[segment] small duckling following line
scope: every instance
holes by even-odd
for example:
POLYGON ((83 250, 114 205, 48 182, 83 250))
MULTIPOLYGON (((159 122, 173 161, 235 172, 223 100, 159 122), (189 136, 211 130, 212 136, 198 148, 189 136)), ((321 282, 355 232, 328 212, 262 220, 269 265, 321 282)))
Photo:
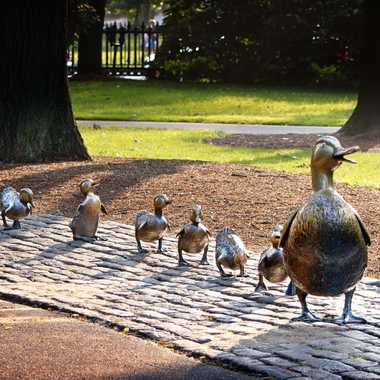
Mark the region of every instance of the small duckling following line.
MULTIPOLYGON (((281 282, 285 280, 288 276, 284 266, 283 257, 283 252, 282 248, 279 248, 279 244, 283 227, 281 224, 277 224, 274 229, 271 238, 272 247, 267 249, 262 252, 260 258, 258 266, 259 280, 258 284, 255 289, 255 292, 266 291, 267 288, 264 282, 264 278, 270 282, 275 283, 281 282)), ((285 294, 288 295, 295 295, 295 287, 291 280, 285 294)))
POLYGON ((35 207, 33 201, 33 191, 29 188, 22 188, 19 194, 13 187, 9 186, 3 189, 1 197, 1 213, 3 224, 6 229, 20 229, 21 227, 20 220, 26 217, 32 213, 32 209, 35 207), (6 217, 14 221, 12 227, 9 226, 6 220, 6 217))
POLYGON ((170 229, 169 223, 162 213, 164 208, 171 204, 172 200, 165 194, 159 194, 154 199, 154 214, 143 210, 136 215, 135 226, 135 236, 139 254, 147 253, 149 251, 142 248, 141 241, 148 242, 152 242, 158 240, 158 246, 157 253, 164 253, 164 250, 162 246, 163 241, 163 237, 168 228, 170 229))
MULTIPOLYGON (((88 242, 93 242, 96 240, 100 239, 96 234, 99 222, 101 212, 107 215, 107 211, 105 207, 101 202, 99 196, 94 193, 94 189, 97 184, 91 179, 86 179, 81 182, 79 187, 81 192, 85 197, 84 201, 79 206, 69 226, 73 233, 73 240, 82 240, 88 242)), ((101 240, 105 240, 103 237, 101 240)))
POLYGON ((232 270, 240 269, 239 277, 248 277, 244 271, 244 267, 249 257, 247 253, 246 247, 241 239, 231 228, 226 227, 217 232, 216 239, 216 264, 220 273, 222 277, 231 277, 233 274, 225 274, 223 267, 228 268, 232 270))
POLYGON ((177 235, 178 239, 178 266, 189 266, 188 262, 184 260, 183 256, 182 251, 189 253, 200 253, 203 249, 203 255, 199 265, 210 265, 207 259, 207 255, 209 243, 209 238, 211 235, 209 231, 201 222, 202 214, 202 210, 200 205, 195 205, 192 209, 190 219, 192 223, 185 224, 177 235))

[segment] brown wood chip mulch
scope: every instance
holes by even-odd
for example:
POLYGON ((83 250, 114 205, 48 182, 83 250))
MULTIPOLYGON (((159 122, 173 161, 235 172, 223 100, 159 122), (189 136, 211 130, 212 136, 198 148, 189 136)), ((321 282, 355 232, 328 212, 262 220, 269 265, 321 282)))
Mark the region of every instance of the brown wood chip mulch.
MULTIPOLYGON (((98 193, 108 209, 109 216, 105 218, 125 223, 133 223, 137 210, 152 208, 152 198, 159 192, 166 192, 175 201, 167 209, 166 214, 174 231, 178 231, 181 225, 188 221, 190 207, 195 202, 203 205, 204 222, 213 233, 223 226, 233 227, 242 237, 250 249, 259 254, 268 244, 273 226, 277 223, 285 223, 292 210, 296 209, 307 197, 311 189, 309 176, 294 175, 246 166, 213 164, 190 161, 111 158, 98 158, 89 162, 68 162, 45 164, 21 165, 2 165, 0 169, 0 186, 12 185, 18 188, 28 186, 32 188, 35 194, 36 212, 43 213, 58 213, 71 217, 82 198, 78 190, 78 185, 81 180, 89 178, 99 181, 98 193)), ((380 235, 380 190, 338 185, 338 189, 342 194, 359 212, 367 226, 373 241, 370 251, 367 275, 380 277, 380 257, 379 253, 380 235)))

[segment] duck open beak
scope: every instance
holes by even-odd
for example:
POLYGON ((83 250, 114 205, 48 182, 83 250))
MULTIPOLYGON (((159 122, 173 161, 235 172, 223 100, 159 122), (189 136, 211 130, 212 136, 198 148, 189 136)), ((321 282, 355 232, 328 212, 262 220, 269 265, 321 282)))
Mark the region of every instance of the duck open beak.
POLYGON ((31 208, 35 208, 35 204, 32 202, 30 202, 30 205, 33 207, 31 208))
POLYGON ((342 161, 355 164, 358 163, 354 160, 349 159, 344 156, 352 154, 361 150, 359 146, 352 146, 354 147, 344 148, 342 147, 337 150, 333 157, 339 161, 342 162, 344 162, 342 161))

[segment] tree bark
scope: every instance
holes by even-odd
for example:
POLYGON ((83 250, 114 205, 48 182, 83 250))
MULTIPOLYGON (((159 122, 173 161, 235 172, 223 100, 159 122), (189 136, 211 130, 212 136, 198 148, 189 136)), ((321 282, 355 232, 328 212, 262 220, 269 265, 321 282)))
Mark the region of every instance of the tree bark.
POLYGON ((87 27, 80 31, 79 37, 78 54, 78 75, 88 77, 102 75, 102 33, 104 21, 106 0, 93 0, 88 2, 95 9, 96 17, 87 27))
POLYGON ((378 39, 378 31, 380 23, 380 2, 377 0, 365 0, 363 4, 363 38, 360 67, 361 80, 357 104, 351 116, 338 134, 347 136, 368 134, 375 135, 380 135, 380 45, 378 39))
POLYGON ((66 67, 66 46, 65 25, 67 6, 67 0, 44 2, 28 1, 16 2, 5 5, 0 13, 0 44, 2 51, 0 65, 0 161, 25 162, 90 159, 74 121, 68 89, 66 67))
POLYGON ((142 0, 142 1, 137 10, 137 13, 135 21, 135 26, 140 27, 143 22, 146 26, 151 18, 151 11, 152 7, 151 0, 142 0))

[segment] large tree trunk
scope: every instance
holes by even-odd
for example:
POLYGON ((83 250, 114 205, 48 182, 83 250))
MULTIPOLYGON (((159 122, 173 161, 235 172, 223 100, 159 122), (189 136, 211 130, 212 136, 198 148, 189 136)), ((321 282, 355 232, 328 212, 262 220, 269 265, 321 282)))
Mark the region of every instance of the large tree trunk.
POLYGON ((348 136, 365 134, 380 135, 380 44, 378 40, 378 36, 380 21, 380 2, 377 0, 365 0, 363 6, 363 41, 360 66, 361 73, 361 80, 357 105, 352 115, 341 130, 339 134, 348 136))
POLYGON ((79 42, 78 49, 79 53, 78 62, 78 72, 80 76, 88 77, 102 75, 102 33, 104 21, 106 0, 93 0, 88 3, 94 7, 96 15, 95 14, 95 19, 82 28, 79 35, 79 42))
POLYGON ((39 161, 90 159, 74 121, 68 89, 66 67, 66 49, 65 22, 67 7, 66 0, 43 2, 30 1, 12 2, 3 7, 0 13, 0 44, 1 48, 0 81, 0 161, 30 162, 39 161))

